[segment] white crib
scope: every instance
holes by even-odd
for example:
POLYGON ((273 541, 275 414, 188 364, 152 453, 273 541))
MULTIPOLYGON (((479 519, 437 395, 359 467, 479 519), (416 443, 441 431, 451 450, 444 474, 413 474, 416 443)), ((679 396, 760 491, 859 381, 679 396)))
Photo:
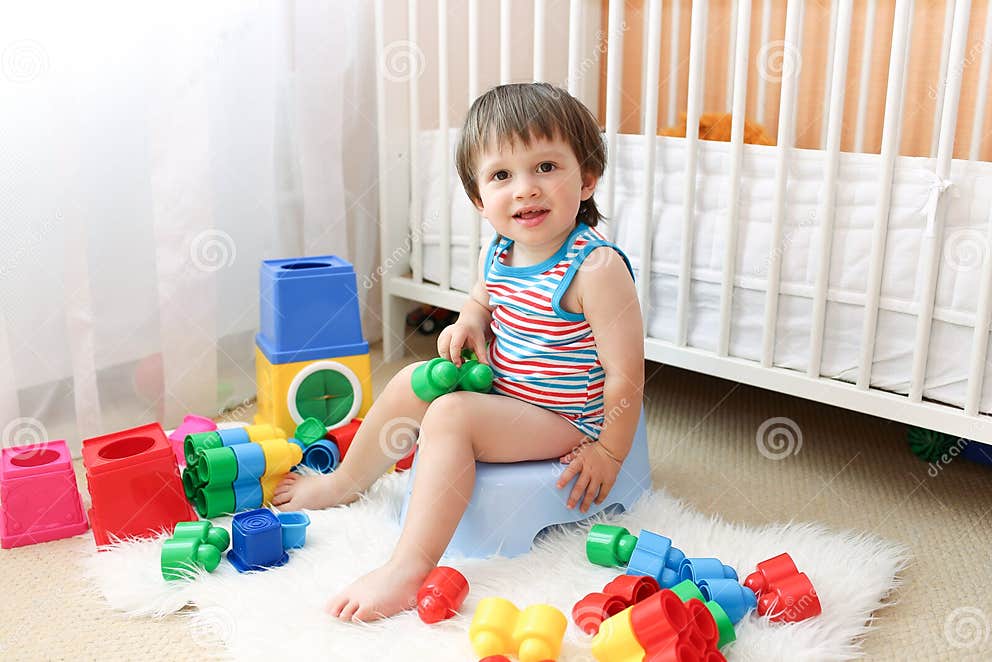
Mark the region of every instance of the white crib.
POLYGON ((802 0, 788 1, 781 36, 772 27, 773 0, 604 2, 592 0, 377 1, 379 197, 385 358, 403 355, 404 316, 413 301, 458 310, 476 277, 477 252, 490 233, 460 188, 452 154, 462 119, 471 100, 494 83, 543 79, 560 85, 604 115, 609 167, 595 195, 608 220, 606 231, 632 259, 645 323, 645 356, 652 360, 992 444, 992 386, 989 349, 992 314, 992 162, 986 106, 992 55, 992 2, 973 12, 970 0, 949 0, 943 15, 944 32, 934 54, 914 52, 913 25, 921 20, 912 0, 818 3, 830 20, 812 20, 802 0), (673 123, 679 110, 694 128, 704 110, 733 113, 730 142, 656 136, 660 123, 673 123), (906 96, 911 59, 933 60, 939 74, 927 104, 906 96), (743 144, 744 116, 775 125, 776 146, 743 144), (920 133, 918 108, 929 106, 929 154, 902 154, 899 146, 920 133), (623 116, 624 77, 640 85, 638 112, 623 116), (885 85, 871 85, 872 59, 891 26, 891 41, 874 72, 887 72, 885 85), (640 37, 639 60, 623 64, 624 40, 640 37), (822 54, 822 83, 802 86, 817 59, 805 53, 822 54), (878 109, 874 150, 871 146, 871 98, 878 109), (763 58, 760 80, 751 75, 754 50, 763 58), (859 12, 858 49, 852 48, 852 14, 859 12), (907 114, 917 122, 905 136, 907 114), (644 18, 639 36, 630 25, 644 18))

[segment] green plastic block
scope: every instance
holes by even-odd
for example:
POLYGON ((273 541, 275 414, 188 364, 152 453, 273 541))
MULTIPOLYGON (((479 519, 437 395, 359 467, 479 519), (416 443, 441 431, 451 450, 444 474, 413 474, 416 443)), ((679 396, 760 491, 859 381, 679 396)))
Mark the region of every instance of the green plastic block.
POLYGON ((160 565, 163 578, 170 581, 190 578, 195 572, 195 568, 200 567, 211 573, 219 564, 223 553, 230 544, 230 537, 227 531, 206 521, 178 522, 172 537, 164 541, 160 557, 160 565))
POLYGON ((232 484, 236 480, 238 473, 238 464, 237 457, 231 447, 223 447, 219 448, 208 448, 198 453, 197 466, 197 472, 200 482, 206 486, 215 487, 232 484))
POLYGON ((221 436, 215 431, 209 431, 187 435, 184 440, 184 453, 186 460, 188 466, 197 462, 196 453, 207 448, 218 448, 223 447, 223 442, 221 436))
POLYGON ((587 557, 592 563, 607 567, 614 567, 627 564, 637 543, 637 537, 630 534, 628 530, 622 527, 601 524, 597 524, 592 527, 587 537, 586 548, 587 557))
POLYGON ((485 393, 491 391, 493 380, 493 372, 490 367, 475 360, 468 360, 459 369, 457 388, 461 390, 485 393))
POLYGON ((230 545, 230 534, 224 529, 205 520, 200 520, 193 522, 178 522, 174 530, 173 538, 193 538, 214 546, 224 552, 230 545))
POLYGON ((699 600, 705 603, 705 600, 697 585, 690 579, 686 579, 672 587, 670 590, 674 592, 684 602, 694 598, 699 600))
POLYGON ((704 603, 713 616, 717 626, 719 634, 719 639, 717 644, 718 648, 730 643, 736 639, 736 635, 731 621, 723 608, 716 602, 712 600, 704 603))
POLYGON ((301 442, 306 446, 308 446, 321 439, 325 438, 327 431, 326 427, 321 420, 311 417, 302 421, 294 433, 293 437, 301 442))
POLYGON ((194 505, 200 517, 211 518, 235 512, 236 499, 232 485, 216 487, 205 487, 199 488, 194 496, 194 505))
POLYGON ((445 359, 438 357, 431 360, 415 369, 411 377, 411 386, 417 397, 426 402, 430 402, 454 389, 459 379, 459 370, 453 363, 445 359))

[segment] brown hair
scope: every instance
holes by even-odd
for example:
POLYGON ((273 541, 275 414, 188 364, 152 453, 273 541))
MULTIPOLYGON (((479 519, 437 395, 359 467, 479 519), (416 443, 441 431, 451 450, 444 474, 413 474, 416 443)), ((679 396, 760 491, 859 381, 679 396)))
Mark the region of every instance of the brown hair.
MULTIPOLYGON (((475 204, 481 201, 477 178, 477 162, 481 152, 494 142, 500 149, 518 140, 528 147, 533 139, 553 140, 559 138, 569 144, 578 161, 583 175, 602 176, 606 162, 606 149, 598 123, 588 108, 566 91, 546 83, 515 83, 494 87, 477 98, 469 109, 456 151, 456 167, 466 193, 475 204)), ((576 220, 594 228, 603 217, 592 196, 580 204, 576 220)))

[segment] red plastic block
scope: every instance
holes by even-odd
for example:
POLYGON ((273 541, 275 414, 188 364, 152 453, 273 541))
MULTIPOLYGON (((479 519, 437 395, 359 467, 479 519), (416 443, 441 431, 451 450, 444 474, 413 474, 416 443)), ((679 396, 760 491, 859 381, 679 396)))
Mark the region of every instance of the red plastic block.
POLYGON ((341 460, 345 458, 348 449, 354 438, 361 424, 363 419, 359 418, 355 418, 346 425, 328 431, 326 438, 336 443, 340 452, 341 460))
POLYGON ((422 621, 429 624, 445 620, 454 616, 469 592, 468 580, 459 572, 452 568, 444 566, 438 566, 431 571, 425 579, 417 594, 417 611, 422 621))
POLYGON ((763 591, 780 579, 798 574, 798 570, 789 553, 783 553, 775 557, 758 563, 756 571, 746 577, 743 584, 759 595, 763 591))
POLYGON ((150 424, 85 440, 82 449, 83 458, 92 505, 89 515, 96 543, 100 547, 111 542, 111 537, 153 537, 164 530, 171 532, 177 522, 196 520, 197 515, 185 497, 175 456, 160 424, 150 424))
POLYGON ((672 591, 664 590, 653 594, 633 606, 630 613, 631 629, 644 650, 652 653, 659 649, 667 648, 679 641, 679 634, 686 628, 688 621, 688 612, 681 599, 672 591))
POLYGON ((660 587, 657 581, 651 576, 620 575, 605 585, 602 592, 608 595, 613 595, 623 600, 626 606, 632 606, 638 603, 659 591, 660 587))
POLYGON ((80 534, 88 528, 68 448, 64 439, 35 445, 7 448, 3 449, 0 459, 0 545, 4 549, 59 539, 80 534))
POLYGON ((769 589, 762 593, 758 600, 757 610, 760 615, 768 615, 771 621, 778 622, 797 622, 821 614, 821 606, 814 587, 805 573, 799 573, 793 576, 777 580, 769 589))
POLYGON ((601 623, 629 606, 624 600, 614 595, 596 592, 588 594, 576 603, 573 607, 572 613, 573 621, 587 634, 593 635, 597 634, 601 623))

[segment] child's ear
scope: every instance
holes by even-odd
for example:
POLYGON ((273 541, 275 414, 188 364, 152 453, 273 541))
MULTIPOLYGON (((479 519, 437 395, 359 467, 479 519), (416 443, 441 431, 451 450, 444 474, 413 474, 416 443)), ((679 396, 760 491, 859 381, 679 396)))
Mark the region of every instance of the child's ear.
POLYGON ((581 200, 587 200, 592 196, 598 183, 599 177, 591 173, 583 173, 582 177, 581 200))

